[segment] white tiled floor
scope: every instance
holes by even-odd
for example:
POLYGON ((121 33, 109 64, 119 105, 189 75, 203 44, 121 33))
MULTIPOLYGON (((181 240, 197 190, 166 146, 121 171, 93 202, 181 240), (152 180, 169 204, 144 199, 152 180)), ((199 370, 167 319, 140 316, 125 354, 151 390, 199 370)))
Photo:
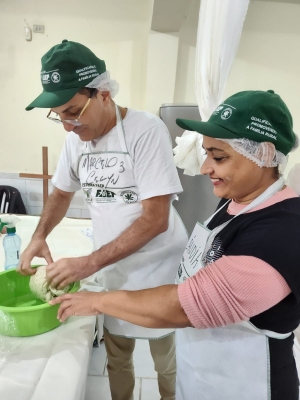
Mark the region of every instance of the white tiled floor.
MULTIPOLYGON (((134 352, 134 362, 136 381, 134 393, 134 400, 159 400, 160 398, 154 366, 149 348, 149 344, 147 340, 137 340, 134 352)), ((87 383, 85 400, 111 400, 109 385, 106 368, 107 358, 104 343, 102 343, 99 348, 93 348, 89 369, 87 383)))

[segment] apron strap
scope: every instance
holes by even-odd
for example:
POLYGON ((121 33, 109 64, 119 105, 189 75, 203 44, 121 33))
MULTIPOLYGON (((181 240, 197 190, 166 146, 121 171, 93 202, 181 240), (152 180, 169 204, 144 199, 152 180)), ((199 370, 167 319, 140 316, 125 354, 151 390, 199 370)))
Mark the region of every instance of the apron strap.
MULTIPOLYGON (((244 214, 254 208, 268 199, 280 190, 285 184, 285 178, 281 177, 270 186, 259 196, 255 199, 238 213, 239 214, 234 215, 232 219, 230 221, 226 222, 226 226, 228 224, 235 218, 242 214, 244 214)), ((214 216, 227 204, 231 201, 231 199, 227 202, 219 209, 208 219, 203 223, 206 227, 207 225, 214 216)))
POLYGON ((206 227, 209 223, 219 211, 221 211, 230 201, 231 203, 231 199, 229 199, 223 206, 216 210, 214 214, 210 216, 207 220, 204 221, 203 225, 206 227))
POLYGON ((292 333, 292 332, 287 333, 283 334, 267 330, 260 329, 258 328, 253 324, 249 321, 240 321, 238 324, 250 329, 255 332, 263 334, 268 337, 276 339, 280 339, 280 340, 288 338, 292 333))
MULTIPOLYGON (((214 240, 218 233, 223 229, 231 222, 240 215, 244 214, 254 208, 268 199, 274 194, 278 192, 285 184, 285 181, 283 177, 281 177, 270 186, 259 196, 244 208, 237 214, 233 216, 230 220, 218 226, 212 230, 210 235, 207 240, 205 248, 202 255, 202 260, 203 260, 207 252, 214 240)), ((229 202, 226 202, 213 216, 221 210, 229 202)), ((204 224, 205 228, 210 220, 209 218, 204 224)))
POLYGON ((267 330, 261 330, 261 332, 262 332, 267 336, 271 338, 280 339, 280 340, 288 338, 290 335, 291 337, 292 332, 286 333, 287 334, 282 334, 267 330))
POLYGON ((123 152, 128 154, 130 158, 133 167, 133 161, 127 147, 125 130, 124 127, 122 118, 121 113, 118 106, 115 104, 116 113, 116 117, 117 121, 116 122, 116 126, 118 133, 119 140, 120 142, 121 148, 123 152))

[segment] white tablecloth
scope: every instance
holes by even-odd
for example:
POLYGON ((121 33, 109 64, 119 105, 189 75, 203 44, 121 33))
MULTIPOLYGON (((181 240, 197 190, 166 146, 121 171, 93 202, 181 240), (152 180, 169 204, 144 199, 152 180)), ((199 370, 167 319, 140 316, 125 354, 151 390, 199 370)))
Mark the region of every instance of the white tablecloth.
MULTIPOLYGON (((59 327, 45 334, 24 338, 16 338, 0 336, 0 400, 84 400, 85 386, 90 356, 94 335, 95 317, 72 317, 59 327)), ((64 218, 49 236, 47 241, 54 260, 64 257, 72 257, 90 254, 92 250, 92 241, 83 234, 80 230, 91 227, 91 221, 64 218)), ((17 232, 22 240, 22 251, 27 246, 38 222, 40 217, 21 216, 21 221, 17 225, 17 232)), ((3 234, 0 238, 0 271, 4 269, 4 253, 2 242, 3 234)), ((33 264, 45 263, 43 259, 35 258, 33 264)))

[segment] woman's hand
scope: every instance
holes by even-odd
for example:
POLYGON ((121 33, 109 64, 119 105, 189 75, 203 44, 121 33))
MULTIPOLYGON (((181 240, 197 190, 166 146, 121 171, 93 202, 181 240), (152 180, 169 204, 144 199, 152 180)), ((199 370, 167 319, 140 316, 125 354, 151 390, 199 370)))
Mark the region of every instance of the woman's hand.
POLYGON ((98 308, 97 304, 105 293, 87 292, 78 292, 78 293, 62 295, 50 301, 49 304, 52 305, 60 304, 57 316, 60 322, 64 322, 68 318, 71 316, 90 316, 99 314, 98 308))

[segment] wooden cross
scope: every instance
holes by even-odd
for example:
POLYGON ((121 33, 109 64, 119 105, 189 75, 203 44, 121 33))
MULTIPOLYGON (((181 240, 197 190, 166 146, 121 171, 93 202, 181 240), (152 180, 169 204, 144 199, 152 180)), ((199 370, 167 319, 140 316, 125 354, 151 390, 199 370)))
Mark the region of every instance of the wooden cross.
POLYGON ((52 175, 48 175, 48 147, 42 147, 42 158, 43 174, 35 174, 21 173, 20 172, 19 177, 27 178, 42 179, 43 181, 43 205, 45 206, 46 202, 48 198, 48 180, 52 178, 52 175))

